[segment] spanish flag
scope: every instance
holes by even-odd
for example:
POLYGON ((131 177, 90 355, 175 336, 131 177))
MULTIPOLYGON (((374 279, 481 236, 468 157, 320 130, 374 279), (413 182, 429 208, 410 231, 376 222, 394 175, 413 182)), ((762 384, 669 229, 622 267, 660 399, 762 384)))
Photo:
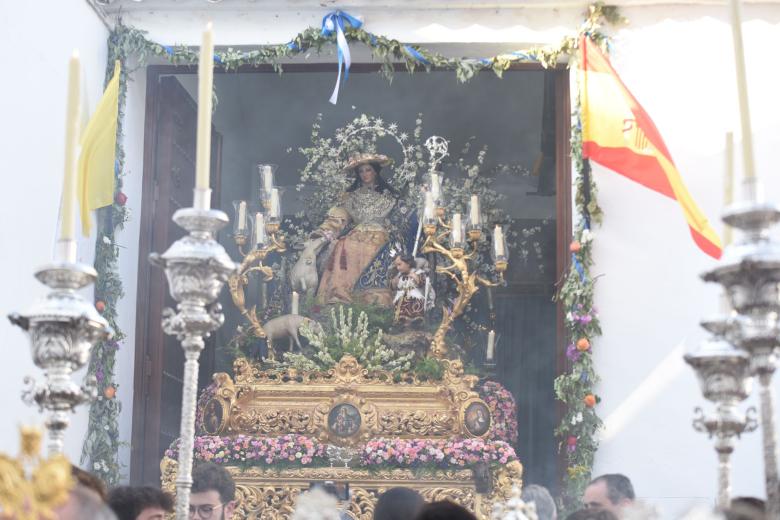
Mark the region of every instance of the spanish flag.
POLYGON ((120 63, 117 59, 113 76, 109 82, 81 138, 81 151, 78 163, 78 181, 77 190, 80 208, 82 231, 85 236, 90 235, 90 211, 112 204, 115 190, 115 158, 117 133, 120 63))
POLYGON ((582 154, 584 159, 590 159, 650 189, 676 200, 681 207, 694 241, 703 252, 717 259, 721 256, 722 246, 719 238, 688 192, 659 132, 651 119, 623 83, 607 59, 587 36, 583 36, 580 45, 581 53, 579 87, 580 91, 582 127, 582 154))

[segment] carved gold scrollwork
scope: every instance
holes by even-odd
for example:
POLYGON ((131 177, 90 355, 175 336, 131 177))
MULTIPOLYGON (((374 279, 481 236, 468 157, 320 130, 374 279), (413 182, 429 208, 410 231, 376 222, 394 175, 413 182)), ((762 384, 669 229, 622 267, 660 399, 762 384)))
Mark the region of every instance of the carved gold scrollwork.
MULTIPOLYGON (((516 462, 508 464, 495 472, 494 481, 496 485, 491 495, 480 495, 476 491, 470 470, 451 470, 435 471, 422 475, 411 470, 397 469, 372 471, 365 469, 343 468, 295 468, 283 469, 255 467, 243 469, 236 467, 227 467, 236 482, 236 510, 232 519, 261 520, 291 520, 298 496, 307 490, 312 481, 331 480, 350 483, 351 498, 349 504, 342 504, 348 516, 355 520, 372 520, 378 496, 391 487, 402 486, 417 489, 427 501, 451 500, 474 512, 479 520, 488 520, 494 500, 507 500, 511 495, 512 485, 521 485, 522 466, 516 462)), ((161 464, 163 489, 174 493, 177 461, 166 458, 161 464)))

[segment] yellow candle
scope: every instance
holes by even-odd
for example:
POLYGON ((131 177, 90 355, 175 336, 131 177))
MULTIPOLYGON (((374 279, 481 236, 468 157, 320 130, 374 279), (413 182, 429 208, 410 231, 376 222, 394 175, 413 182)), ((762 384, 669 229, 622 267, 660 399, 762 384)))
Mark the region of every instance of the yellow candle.
MULTIPOLYGON (((726 135, 725 156, 726 162, 725 168, 724 191, 724 206, 729 206, 733 201, 734 168, 733 167, 733 132, 727 132, 726 135)), ((732 233, 732 228, 726 224, 724 226, 724 246, 731 244, 733 238, 732 233)))
MULTIPOLYGON (((209 21, 204 32, 200 53, 198 73, 199 78, 198 99, 198 118, 196 164, 196 190, 209 190, 210 165, 212 97, 214 49, 212 25, 209 21)), ((210 203, 207 198, 206 203, 210 203)))
POLYGON ((65 151, 64 180, 62 200, 62 216, 60 234, 60 241, 75 240, 75 204, 77 199, 76 186, 76 174, 78 155, 77 151, 79 136, 80 96, 80 60, 78 51, 74 51, 69 63, 67 100, 65 124, 65 151))
POLYGON ((729 0, 730 6, 731 24, 734 47, 736 71, 739 102, 742 137, 744 173, 746 178, 753 178, 755 174, 754 169, 753 156, 752 137, 746 78, 743 42, 741 27, 741 8, 739 0, 729 0))

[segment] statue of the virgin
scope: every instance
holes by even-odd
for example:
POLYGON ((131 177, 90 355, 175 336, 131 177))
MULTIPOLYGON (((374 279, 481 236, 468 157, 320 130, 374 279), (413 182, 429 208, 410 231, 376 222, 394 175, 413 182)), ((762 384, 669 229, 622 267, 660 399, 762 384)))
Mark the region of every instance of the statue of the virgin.
MULTIPOLYGON (((400 195, 383 177, 380 171, 392 162, 387 156, 373 153, 362 153, 351 157, 344 169, 345 173, 353 177, 353 182, 340 197, 340 201, 328 211, 325 221, 310 234, 308 242, 319 241, 324 242, 318 257, 319 283, 316 292, 316 302, 321 304, 340 303, 365 303, 392 306, 392 297, 388 277, 388 271, 396 254, 402 253, 414 226, 410 221, 415 215, 404 215, 398 210, 400 195)), ((414 228, 410 237, 414 239, 414 228)))

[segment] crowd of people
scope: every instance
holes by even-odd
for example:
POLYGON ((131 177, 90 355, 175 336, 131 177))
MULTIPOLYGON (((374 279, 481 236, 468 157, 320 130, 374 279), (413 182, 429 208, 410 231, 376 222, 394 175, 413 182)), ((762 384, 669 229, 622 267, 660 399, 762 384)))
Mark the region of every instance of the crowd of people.
MULTIPOLYGON (((56 512, 56 517, 61 520, 91 519, 96 520, 165 520, 174 510, 174 501, 172 496, 158 488, 147 486, 120 486, 108 491, 99 479, 74 466, 72 472, 76 483, 67 501, 56 512)), ((653 509, 637 499, 633 486, 629 478, 620 474, 606 474, 593 479, 586 488, 582 497, 582 508, 566 516, 564 520, 651 520, 659 518, 653 509)), ((192 520, 232 520, 236 507, 236 486, 230 474, 224 467, 211 463, 202 463, 193 468, 189 515, 192 520)), ((427 503, 418 492, 410 488, 396 487, 386 491, 379 496, 373 512, 373 520, 477 520, 473 514, 461 506, 446 500, 427 503)), ((530 484, 524 486, 518 499, 522 509, 510 500, 504 507, 496 509, 493 520, 559 520, 556 503, 549 491, 543 486, 530 484)), ((316 485, 299 496, 291 520, 347 520, 348 516, 339 506, 338 493, 326 485, 316 485)), ((765 505, 762 500, 750 497, 740 497, 732 500, 730 508, 725 511, 692 512, 686 519, 765 520, 765 505)))

